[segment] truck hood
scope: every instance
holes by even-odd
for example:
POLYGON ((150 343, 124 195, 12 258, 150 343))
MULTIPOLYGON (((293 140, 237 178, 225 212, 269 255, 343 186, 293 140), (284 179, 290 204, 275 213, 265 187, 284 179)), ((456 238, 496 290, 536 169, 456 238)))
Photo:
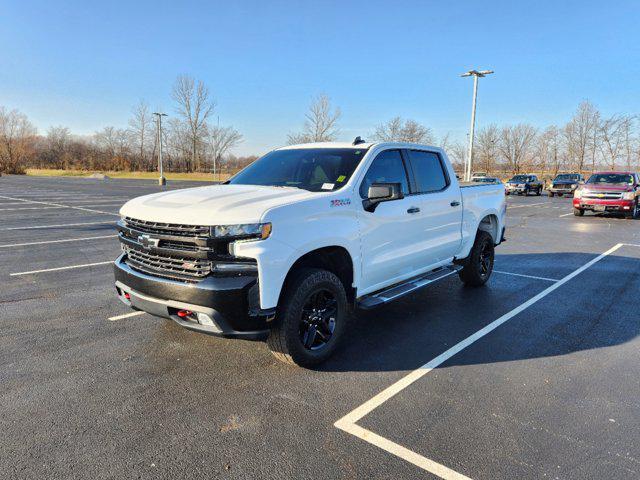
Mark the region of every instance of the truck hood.
POLYGON ((124 204, 120 210, 121 215, 148 221, 179 224, 198 225, 211 225, 253 223, 259 222, 266 211, 273 207, 307 199, 318 194, 304 190, 286 187, 273 187, 242 185, 213 185, 203 187, 175 190, 147 195, 133 199, 124 204))
POLYGON ((577 180, 567 180, 563 179, 561 180, 554 180, 552 183, 555 185, 564 185, 579 184, 579 181, 577 180))

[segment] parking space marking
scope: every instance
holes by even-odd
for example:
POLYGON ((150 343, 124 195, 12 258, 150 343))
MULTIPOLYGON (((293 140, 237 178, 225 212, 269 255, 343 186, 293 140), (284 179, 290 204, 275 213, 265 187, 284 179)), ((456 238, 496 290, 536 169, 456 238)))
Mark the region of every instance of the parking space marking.
POLYGON ((115 216, 119 216, 119 213, 108 212, 76 206, 63 205, 61 204, 48 202, 31 200, 27 200, 15 197, 3 196, 0 195, 0 199, 1 198, 12 200, 22 201, 26 203, 32 203, 41 204, 58 207, 63 207, 85 211, 115 216))
POLYGON ((10 244, 0 245, 0 248, 6 248, 27 246, 47 244, 72 242, 92 240, 118 237, 118 235, 113 234, 111 235, 107 235, 90 237, 86 237, 67 239, 56 240, 33 242, 24 243, 10 244))
POLYGON ((509 205, 508 208, 509 209, 521 208, 547 204, 549 202, 541 202, 539 203, 528 204, 522 205, 515 205, 513 206, 509 205))
POLYGON ((29 271, 23 272, 11 273, 10 276, 18 276, 50 272, 66 270, 95 266, 111 264, 113 263, 112 259, 111 261, 98 262, 85 264, 76 265, 52 268, 39 270, 29 271))
POLYGON ((548 287, 530 299, 500 317, 399 380, 341 418, 334 423, 335 427, 371 444, 445 480, 457 480, 469 478, 441 464, 422 456, 371 431, 357 425, 357 422, 384 403, 452 357, 539 301, 604 258, 616 251, 626 244, 618 243, 608 250, 604 252, 548 287))
POLYGON ((56 209, 67 208, 63 206, 47 206, 45 207, 34 207, 14 208, 4 208, 0 209, 0 211, 14 211, 35 210, 56 209))
POLYGON ((6 228, 1 230, 7 231, 20 230, 40 229, 53 228, 60 228, 80 226, 90 225, 107 224, 115 223, 117 221, 113 220, 114 221, 106 221, 86 222, 66 224, 44 225, 35 226, 13 227, 6 228))
POLYGON ((112 317, 108 318, 109 321, 115 321, 119 320, 136 316, 142 315, 147 312, 141 311, 135 311, 130 313, 112 317))
POLYGON ((554 282, 560 281, 558 279, 554 279, 545 277, 535 276, 523 274, 509 272, 497 270, 494 269, 493 272, 496 273, 509 275, 528 278, 547 281, 554 282))
POLYGON ((559 216, 560 217, 565 217, 571 215, 573 215, 573 212, 569 212, 571 213, 567 213, 559 216))

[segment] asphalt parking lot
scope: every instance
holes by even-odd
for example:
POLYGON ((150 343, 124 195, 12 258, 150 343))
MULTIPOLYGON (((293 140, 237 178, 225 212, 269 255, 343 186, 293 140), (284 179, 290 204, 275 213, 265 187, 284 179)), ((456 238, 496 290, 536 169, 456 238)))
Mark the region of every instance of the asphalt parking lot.
MULTIPOLYGON (((301 478, 390 479, 439 478, 509 479, 550 478, 569 479, 640 478, 640 464, 640 221, 608 216, 573 217, 570 198, 508 197, 507 242, 498 247, 494 274, 485 288, 469 289, 453 277, 378 310, 358 313, 351 324, 348 344, 318 370, 306 370, 278 363, 262 343, 220 339, 185 330, 171 322, 130 311, 116 299, 110 264, 120 251, 114 228, 119 206, 130 198, 160 190, 150 181, 1 176, 0 180, 0 479, 75 478, 301 478)), ((172 182, 168 188, 182 188, 203 183, 172 182)))

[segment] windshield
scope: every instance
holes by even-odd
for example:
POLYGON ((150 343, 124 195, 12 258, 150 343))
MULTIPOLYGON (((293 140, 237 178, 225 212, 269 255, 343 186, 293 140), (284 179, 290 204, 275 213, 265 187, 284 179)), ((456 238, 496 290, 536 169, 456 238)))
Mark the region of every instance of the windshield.
POLYGON ((473 182, 480 183, 497 183, 498 181, 498 179, 497 178, 485 177, 482 177, 478 178, 472 179, 473 182))
POLYGON ((600 173, 591 176, 587 182, 589 184, 634 184, 633 176, 629 174, 600 173))
POLYGON ((368 149, 306 148, 275 150, 260 158, 230 179, 228 184, 293 187, 313 191, 332 191, 341 188, 349 179, 365 153, 368 149))
POLYGON ((528 176, 526 175, 516 175, 509 180, 511 182, 527 182, 528 178, 528 176))
POLYGON ((579 177, 577 176, 579 175, 571 174, 559 174, 561 175, 557 175, 557 176, 554 180, 558 181, 563 180, 573 181, 577 181, 579 177))

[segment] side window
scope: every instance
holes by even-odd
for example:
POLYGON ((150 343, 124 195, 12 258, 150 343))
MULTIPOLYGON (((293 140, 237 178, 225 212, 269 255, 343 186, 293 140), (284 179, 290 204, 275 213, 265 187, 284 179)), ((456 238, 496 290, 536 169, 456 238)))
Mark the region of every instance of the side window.
POLYGON ((417 186, 417 193, 425 193, 439 191, 447 187, 449 183, 442 164, 439 157, 436 153, 423 151, 412 150, 410 153, 411 163, 417 186))
POLYGON ((377 155, 369 167, 360 187, 360 196, 366 199, 369 187, 374 183, 400 183, 402 191, 405 195, 409 193, 407 175, 401 155, 399 150, 386 150, 377 155))

